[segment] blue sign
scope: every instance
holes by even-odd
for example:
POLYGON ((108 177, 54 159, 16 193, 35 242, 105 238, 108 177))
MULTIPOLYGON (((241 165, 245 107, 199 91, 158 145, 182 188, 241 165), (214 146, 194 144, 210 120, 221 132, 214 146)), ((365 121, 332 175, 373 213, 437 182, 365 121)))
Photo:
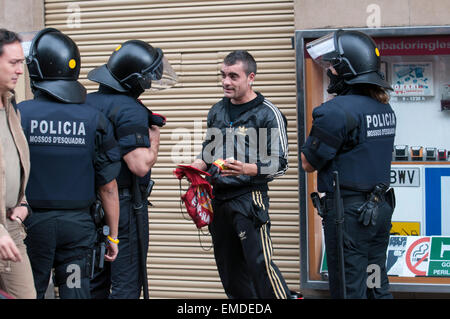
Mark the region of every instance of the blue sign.
POLYGON ((450 235, 450 167, 425 167, 425 202, 426 236, 435 236, 450 235))

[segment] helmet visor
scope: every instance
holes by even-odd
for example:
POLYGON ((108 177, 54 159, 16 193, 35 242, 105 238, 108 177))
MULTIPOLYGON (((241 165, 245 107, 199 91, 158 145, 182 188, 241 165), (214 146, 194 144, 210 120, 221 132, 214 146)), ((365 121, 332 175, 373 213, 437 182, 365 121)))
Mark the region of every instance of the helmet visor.
POLYGON ((175 72, 168 61, 163 55, 162 51, 159 49, 159 56, 151 65, 140 72, 136 72, 129 75, 125 78, 119 81, 123 85, 127 83, 131 79, 137 79, 140 87, 144 90, 163 90, 169 88, 173 86, 177 83, 177 76, 175 72))
POLYGON ((176 72, 173 69, 166 57, 162 57, 160 65, 150 72, 144 74, 144 78, 151 80, 151 90, 162 90, 170 88, 174 86, 178 81, 176 72))
POLYGON ((314 61, 326 69, 334 64, 335 60, 339 55, 338 51, 336 47, 335 36, 334 38, 335 33, 333 32, 313 41, 306 44, 306 49, 308 53, 314 61))

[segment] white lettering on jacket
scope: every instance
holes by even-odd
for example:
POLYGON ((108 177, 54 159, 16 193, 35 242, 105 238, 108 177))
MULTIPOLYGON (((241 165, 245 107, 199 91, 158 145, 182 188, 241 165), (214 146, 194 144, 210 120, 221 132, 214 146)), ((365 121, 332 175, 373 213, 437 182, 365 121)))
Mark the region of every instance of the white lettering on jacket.
POLYGON ((49 120, 40 120, 42 121, 35 120, 31 120, 30 125, 30 133, 33 134, 38 133, 42 134, 59 135, 73 135, 82 136, 80 135, 86 136, 86 131, 85 127, 84 122, 57 121, 49 120), (36 129, 39 132, 35 132, 36 129))
POLYGON ((386 127, 391 127, 395 126, 396 122, 395 114, 391 112, 387 112, 389 113, 384 113, 370 114, 366 115, 366 119, 367 127, 368 131, 370 129, 386 127))
POLYGON ((365 115, 366 119, 366 126, 367 138, 376 137, 391 136, 395 136, 396 118, 394 112, 388 112, 384 113, 367 114, 365 115))

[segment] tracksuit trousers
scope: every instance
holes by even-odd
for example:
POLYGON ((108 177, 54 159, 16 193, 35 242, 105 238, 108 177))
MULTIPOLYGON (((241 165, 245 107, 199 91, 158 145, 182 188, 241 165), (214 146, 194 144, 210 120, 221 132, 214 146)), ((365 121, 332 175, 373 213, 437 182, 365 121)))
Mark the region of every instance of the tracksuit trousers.
POLYGON ((266 192, 254 191, 228 200, 213 199, 214 217, 209 229, 212 236, 215 257, 220 277, 226 294, 230 299, 249 299, 253 298, 270 299, 283 299, 290 298, 290 292, 280 271, 273 261, 273 250, 270 235, 270 222, 268 213, 269 199, 266 192))

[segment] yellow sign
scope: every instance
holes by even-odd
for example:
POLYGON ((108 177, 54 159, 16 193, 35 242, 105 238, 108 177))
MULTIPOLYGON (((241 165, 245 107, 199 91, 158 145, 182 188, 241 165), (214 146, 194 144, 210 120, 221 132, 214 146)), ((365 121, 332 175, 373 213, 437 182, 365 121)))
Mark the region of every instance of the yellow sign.
POLYGON ((391 235, 412 236, 419 236, 420 234, 420 222, 392 222, 392 228, 390 232, 391 235))

